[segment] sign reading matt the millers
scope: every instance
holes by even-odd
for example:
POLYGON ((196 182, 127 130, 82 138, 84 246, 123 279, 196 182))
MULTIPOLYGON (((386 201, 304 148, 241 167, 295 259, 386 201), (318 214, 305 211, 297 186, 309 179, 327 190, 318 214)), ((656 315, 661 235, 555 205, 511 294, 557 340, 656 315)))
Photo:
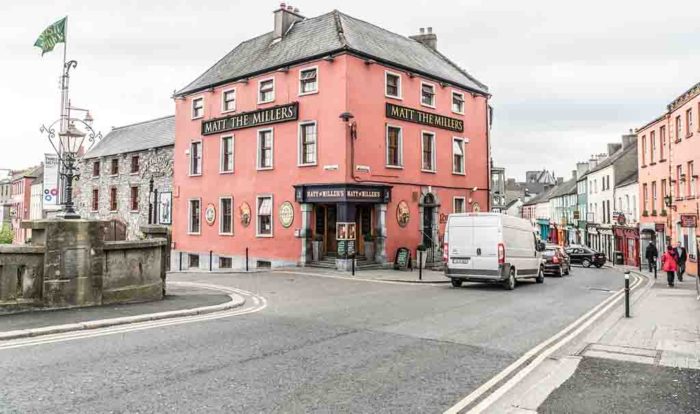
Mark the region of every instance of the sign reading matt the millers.
POLYGON ((202 122, 202 135, 210 135, 235 130, 296 120, 298 119, 298 102, 282 105, 254 111, 241 113, 221 118, 214 119, 202 122))
POLYGON ((386 117, 435 127, 449 130, 457 132, 464 132, 464 121, 459 119, 440 115, 422 111, 389 103, 386 103, 386 117))

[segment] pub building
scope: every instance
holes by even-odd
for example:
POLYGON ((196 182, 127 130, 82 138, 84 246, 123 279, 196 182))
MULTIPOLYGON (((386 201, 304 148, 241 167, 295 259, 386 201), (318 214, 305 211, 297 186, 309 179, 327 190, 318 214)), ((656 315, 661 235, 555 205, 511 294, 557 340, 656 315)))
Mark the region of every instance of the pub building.
POLYGON ((174 96, 176 111, 175 165, 173 199, 173 269, 218 269, 316 265, 346 268, 353 253, 357 255, 359 265, 390 266, 400 247, 408 248, 414 258, 419 245, 425 245, 428 260, 440 261, 445 220, 450 212, 489 211, 489 139, 490 113, 488 88, 437 50, 437 37, 430 27, 408 38, 336 11, 308 19, 284 2, 274 13, 273 31, 244 41, 174 96))

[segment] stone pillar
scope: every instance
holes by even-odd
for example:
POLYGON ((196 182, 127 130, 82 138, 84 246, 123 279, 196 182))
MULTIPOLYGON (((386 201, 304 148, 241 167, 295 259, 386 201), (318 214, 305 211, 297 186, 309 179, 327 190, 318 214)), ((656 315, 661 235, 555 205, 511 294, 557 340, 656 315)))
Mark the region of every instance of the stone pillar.
POLYGON ((375 222, 376 226, 375 230, 376 236, 375 256, 374 260, 378 263, 383 264, 387 263, 387 252, 386 248, 387 228, 387 220, 386 216, 387 212, 387 204, 375 204, 375 222))
POLYGON ((166 277, 167 273, 170 269, 171 257, 172 235, 168 226, 152 224, 154 225, 146 225, 140 227, 140 231, 144 234, 147 239, 162 239, 166 240, 166 244, 162 246, 161 253, 161 269, 162 291, 164 297, 166 294, 166 277))
POLYGON ((311 223, 312 219, 311 217, 313 209, 313 205, 308 203, 301 203, 301 215, 302 223, 300 231, 301 247, 300 258, 299 262, 300 266, 306 266, 312 259, 312 232, 311 223))

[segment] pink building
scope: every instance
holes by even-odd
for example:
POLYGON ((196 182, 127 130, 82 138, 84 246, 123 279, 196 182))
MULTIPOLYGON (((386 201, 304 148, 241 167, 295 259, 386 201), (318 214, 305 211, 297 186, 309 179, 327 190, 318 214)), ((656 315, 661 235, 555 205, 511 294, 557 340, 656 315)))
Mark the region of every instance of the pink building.
POLYGON ((31 235, 31 230, 21 228, 21 222, 30 219, 31 193, 31 186, 41 169, 41 167, 37 167, 18 172, 13 172, 11 182, 11 225, 14 236, 13 241, 14 244, 24 244, 31 235))
POLYGON ((679 242, 686 247, 689 257, 686 270, 692 274, 697 274, 697 251, 696 240, 698 213, 698 176, 694 161, 700 158, 700 82, 678 97, 667 106, 667 112, 638 130, 640 209, 642 213, 640 228, 642 235, 642 251, 650 239, 656 238, 659 247, 665 247, 667 242, 679 242))
POLYGON ((437 50, 437 36, 429 29, 410 39, 336 11, 308 19, 284 5, 274 13, 274 31, 243 42, 176 95, 176 122, 173 229, 175 268, 241 268, 248 253, 250 266, 306 265, 324 260, 331 265, 354 251, 367 262, 392 263, 398 248, 406 247, 414 253, 419 244, 428 245, 428 254, 440 261, 441 240, 447 215, 454 212, 489 210, 489 96, 487 88, 437 50))

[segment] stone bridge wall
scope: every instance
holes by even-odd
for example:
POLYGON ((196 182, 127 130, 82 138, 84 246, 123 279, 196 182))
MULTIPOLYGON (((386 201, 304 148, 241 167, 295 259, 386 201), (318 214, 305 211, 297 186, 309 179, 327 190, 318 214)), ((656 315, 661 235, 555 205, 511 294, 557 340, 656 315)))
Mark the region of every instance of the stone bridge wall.
POLYGON ((44 247, 0 245, 0 306, 21 304, 32 305, 41 305, 42 295, 44 256, 44 247))
POLYGON ((124 241, 106 242, 104 247, 105 261, 102 289, 102 304, 137 302, 163 299, 166 275, 161 271, 161 265, 164 261, 163 252, 166 241, 162 239, 151 239, 139 241, 124 241))

